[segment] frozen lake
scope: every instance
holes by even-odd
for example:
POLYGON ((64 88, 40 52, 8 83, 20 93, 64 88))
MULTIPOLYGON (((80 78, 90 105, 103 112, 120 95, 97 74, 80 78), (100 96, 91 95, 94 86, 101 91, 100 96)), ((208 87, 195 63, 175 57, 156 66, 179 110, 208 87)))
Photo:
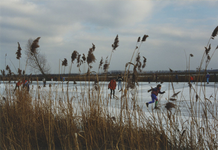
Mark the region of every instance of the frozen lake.
MULTIPOLYGON (((194 117, 200 118, 205 117, 203 110, 205 107, 205 103, 207 106, 207 111, 209 112, 207 117, 212 118, 217 117, 217 105, 218 107, 217 99, 217 95, 218 85, 212 82, 208 84, 204 83, 193 83, 191 90, 188 83, 176 83, 166 82, 161 84, 162 86, 161 91, 166 91, 166 94, 158 94, 159 104, 158 102, 159 109, 153 109, 154 103, 149 105, 148 109, 145 103, 151 101, 151 93, 146 92, 152 87, 156 87, 158 83, 153 82, 149 83, 145 82, 139 82, 139 86, 133 89, 129 89, 127 93, 127 100, 120 100, 124 92, 116 88, 115 92, 116 98, 109 99, 110 90, 107 88, 109 82, 99 82, 99 90, 96 90, 94 82, 77 82, 75 85, 74 82, 69 82, 68 91, 67 90, 67 81, 63 82, 49 81, 46 82, 46 87, 43 87, 43 82, 39 81, 37 86, 37 81, 33 81, 30 85, 30 90, 29 92, 32 96, 34 100, 46 98, 49 94, 54 103, 58 101, 63 101, 63 103, 66 103, 68 94, 73 106, 77 107, 82 105, 84 106, 88 106, 88 102, 90 98, 95 100, 100 99, 102 103, 102 107, 106 108, 113 115, 117 115, 120 113, 121 105, 127 101, 128 105, 128 110, 133 111, 139 107, 143 113, 161 112, 166 112, 165 104, 170 101, 175 104, 179 111, 177 114, 178 115, 190 117, 189 115, 192 108, 196 111, 194 117), (172 97, 173 94, 179 92, 180 92, 176 97, 172 97), (199 96, 196 100, 196 93, 199 96), (88 92, 90 88, 90 96, 88 92), (48 85, 51 84, 51 87, 48 85), (169 100, 173 99, 174 101, 169 100), (99 99, 98 94, 100 97, 99 99)), ((13 90, 15 86, 15 82, 11 82, 11 84, 2 82, 0 85, 0 95, 6 97, 6 92, 10 92, 13 96, 13 90)), ((172 112, 174 113, 175 109, 173 107, 172 112)))

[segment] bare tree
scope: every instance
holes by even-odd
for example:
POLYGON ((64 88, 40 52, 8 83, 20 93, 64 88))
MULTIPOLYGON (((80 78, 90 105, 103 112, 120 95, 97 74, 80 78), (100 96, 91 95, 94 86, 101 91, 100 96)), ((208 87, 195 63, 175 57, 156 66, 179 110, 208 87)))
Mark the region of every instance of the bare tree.
POLYGON ((47 61, 46 57, 42 54, 40 54, 40 50, 38 49, 39 45, 38 44, 40 37, 39 37, 34 40, 30 39, 28 40, 27 47, 25 53, 27 56, 27 65, 31 67, 34 71, 39 72, 40 72, 45 76, 49 73, 50 69, 50 67, 47 63, 47 61))

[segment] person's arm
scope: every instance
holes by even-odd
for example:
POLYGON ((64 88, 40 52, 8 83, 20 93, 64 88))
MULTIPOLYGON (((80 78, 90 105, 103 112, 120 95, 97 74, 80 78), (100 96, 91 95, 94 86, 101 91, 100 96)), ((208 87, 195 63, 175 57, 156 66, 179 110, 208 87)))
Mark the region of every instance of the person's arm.
POLYGON ((164 94, 165 92, 166 91, 161 92, 160 90, 159 92, 160 94, 164 94))
POLYGON ((153 90, 151 89, 149 90, 147 91, 149 92, 153 90))

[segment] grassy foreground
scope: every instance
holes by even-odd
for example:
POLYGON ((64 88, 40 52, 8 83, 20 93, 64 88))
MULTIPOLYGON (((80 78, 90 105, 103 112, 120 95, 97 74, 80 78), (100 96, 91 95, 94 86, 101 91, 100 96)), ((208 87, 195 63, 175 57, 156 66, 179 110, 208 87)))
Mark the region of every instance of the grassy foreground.
MULTIPOLYGON (((200 113, 198 108, 192 105, 196 99, 194 97, 186 107, 192 107, 190 113, 190 119, 184 121, 179 112, 179 107, 176 107, 174 103, 170 102, 166 104, 167 113, 162 110, 155 110, 148 117, 137 104, 137 99, 132 99, 135 105, 133 112, 128 108, 126 104, 128 96, 120 98, 121 106, 121 110, 118 116, 111 116, 107 107, 103 107, 104 103, 109 103, 109 99, 101 96, 101 87, 95 91, 91 90, 87 97, 83 96, 78 99, 74 96, 70 97, 66 96, 64 100, 57 96, 54 100, 51 95, 55 93, 55 87, 51 87, 45 96, 38 92, 38 99, 34 99, 28 91, 24 90, 17 90, 15 94, 8 87, 6 87, 7 97, 2 97, 1 110, 1 149, 28 149, 35 149, 39 150, 44 149, 55 149, 59 150, 78 149, 133 149, 131 150, 140 149, 161 149, 165 150, 184 149, 216 149, 218 145, 217 136, 217 116, 213 116, 213 120, 206 117, 209 115, 218 113, 216 112, 210 113, 212 105, 202 101, 203 108, 201 111, 205 115, 201 122, 196 116, 200 113), (79 105, 75 106, 72 101, 79 101, 79 105), (179 129, 178 124, 181 126, 179 129), (176 111, 171 111, 173 109, 176 111)), ((81 93, 86 91, 81 88, 81 93)))

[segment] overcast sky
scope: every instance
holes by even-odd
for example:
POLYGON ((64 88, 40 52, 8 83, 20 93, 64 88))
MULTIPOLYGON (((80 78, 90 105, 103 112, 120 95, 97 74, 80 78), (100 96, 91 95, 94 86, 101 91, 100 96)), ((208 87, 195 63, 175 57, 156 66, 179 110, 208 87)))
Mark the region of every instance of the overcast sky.
MULTIPOLYGON (((51 73, 59 73, 59 60, 67 59, 70 65, 72 51, 76 50, 81 54, 87 55, 89 49, 94 43, 96 47, 94 54, 97 60, 93 65, 93 71, 97 70, 101 57, 105 60, 107 56, 110 56, 112 48, 111 46, 116 36, 119 35, 119 47, 113 52, 109 70, 124 70, 126 64, 131 58, 136 45, 137 37, 141 37, 145 34, 150 35, 140 47, 140 55, 147 57, 147 64, 144 71, 153 70, 167 70, 170 68, 174 70, 186 70, 186 55, 193 54, 194 56, 190 61, 191 69, 195 69, 199 66, 204 50, 213 31, 218 25, 218 1, 193 1, 189 0, 185 1, 162 1, 120 0, 25 0, 1 0, 0 7, 0 70, 5 69, 5 57, 7 63, 11 68, 14 73, 19 66, 19 62, 16 58, 17 42, 20 43, 22 49, 21 64, 21 69, 24 69, 26 64, 26 57, 24 53, 26 46, 28 40, 40 37, 39 44, 40 52, 45 55, 51 68, 51 73)), ((213 57, 208 68, 218 69, 218 53, 216 52, 213 57)), ((218 44, 218 37, 211 41, 212 50, 214 50, 218 44)), ((79 72, 74 62, 72 72, 79 72)), ((81 71, 86 71, 87 67, 83 66, 81 71)))

